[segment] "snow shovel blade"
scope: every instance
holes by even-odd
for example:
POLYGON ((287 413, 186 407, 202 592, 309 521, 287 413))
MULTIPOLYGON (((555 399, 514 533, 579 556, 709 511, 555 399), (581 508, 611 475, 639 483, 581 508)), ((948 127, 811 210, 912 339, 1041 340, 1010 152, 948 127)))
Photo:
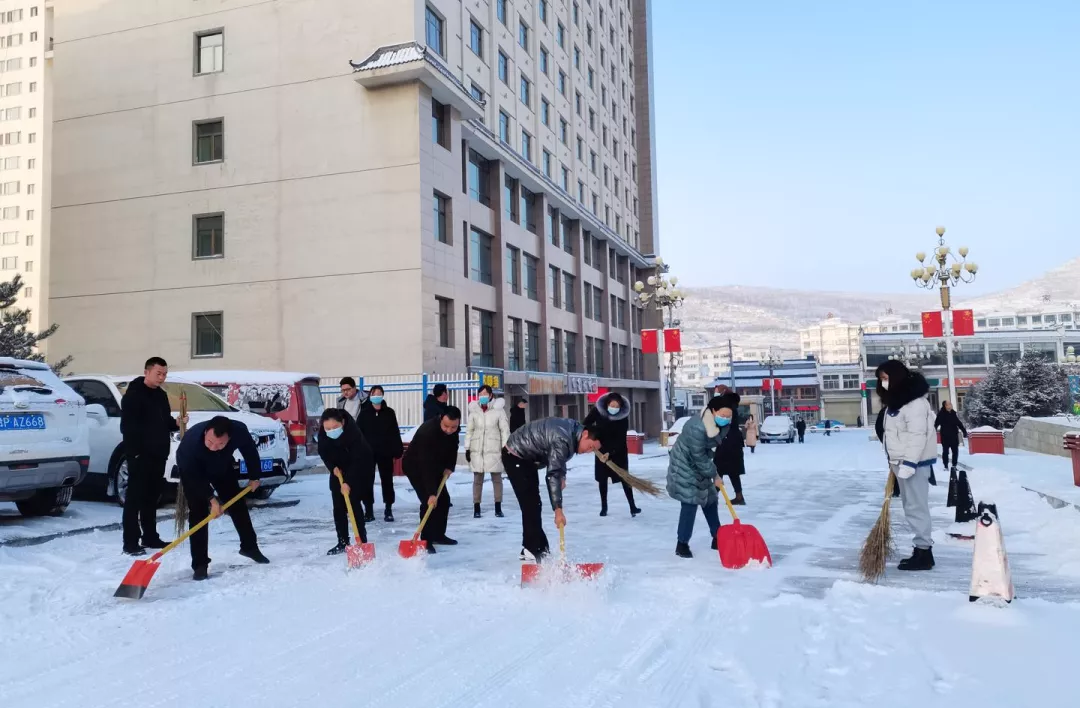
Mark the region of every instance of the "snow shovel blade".
POLYGON ((604 567, 604 563, 581 563, 575 565, 575 572, 583 579, 589 580, 594 578, 602 572, 604 567))
POLYGON ((424 540, 403 540, 399 542, 399 555, 403 558, 414 558, 421 550, 426 551, 428 543, 424 540))
POLYGON ((139 560, 134 562, 115 593, 113 597, 129 599, 142 599, 152 578, 160 566, 158 562, 147 560, 139 560))
POLYGON ((539 577, 542 566, 538 564, 523 564, 521 568, 521 585, 524 586, 534 583, 539 577))
POLYGON ((346 555, 348 567, 353 568, 358 568, 375 559, 375 547, 374 543, 356 543, 346 547, 346 555))
POLYGON ((722 564, 725 568, 738 569, 745 567, 751 561, 767 564, 770 568, 772 564, 771 556, 765 542, 760 533, 754 526, 743 524, 737 519, 730 525, 722 526, 717 533, 717 546, 722 564))

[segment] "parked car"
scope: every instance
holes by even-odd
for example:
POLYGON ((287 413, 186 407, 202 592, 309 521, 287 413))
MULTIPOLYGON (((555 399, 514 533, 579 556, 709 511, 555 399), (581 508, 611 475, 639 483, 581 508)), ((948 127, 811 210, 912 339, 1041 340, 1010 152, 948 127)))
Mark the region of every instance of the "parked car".
POLYGON ((318 375, 286 372, 236 370, 232 371, 171 371, 170 376, 198 383, 219 395, 234 407, 278 420, 284 425, 288 433, 289 453, 289 467, 293 472, 321 465, 317 450, 317 439, 324 403, 320 390, 320 380, 318 375))
MULTIPOLYGON (((846 427, 842 422, 832 419, 830 422, 830 431, 842 430, 846 427)), ((808 430, 814 432, 824 432, 826 429, 824 420, 818 422, 808 430)))
POLYGON ((0 357, 0 501, 15 503, 20 513, 26 516, 58 515, 64 512, 71 500, 73 490, 87 475, 90 454, 88 416, 103 421, 106 412, 99 406, 89 406, 44 363, 0 357))
POLYGON ((672 446, 686 423, 692 417, 688 416, 684 416, 675 420, 667 430, 667 446, 672 446))
POLYGON ((785 415, 774 416, 767 416, 759 430, 759 439, 763 442, 770 442, 782 440, 788 443, 793 443, 795 439, 796 435, 795 425, 790 417, 785 415))
MULTIPOLYGON (((88 487, 103 490, 107 496, 122 504, 126 496, 128 481, 128 468, 120 426, 121 402, 123 394, 133 377, 95 375, 81 376, 66 377, 64 381, 90 404, 100 405, 104 410, 105 418, 89 426, 89 468, 85 483, 88 487)), ((262 484, 252 495, 262 499, 269 498, 276 488, 291 479, 293 474, 288 465, 289 451, 286 432, 280 422, 237 409, 209 390, 195 383, 170 378, 163 386, 168 396, 174 415, 179 413, 181 393, 186 393, 190 426, 220 415, 244 422, 258 445, 262 464, 262 484)), ((173 485, 180 481, 174 455, 181 436, 173 434, 173 442, 166 468, 166 481, 173 485)), ((240 479, 247 476, 246 466, 237 451, 235 455, 237 472, 240 479)), ((175 495, 175 488, 170 486, 165 495, 175 495)))

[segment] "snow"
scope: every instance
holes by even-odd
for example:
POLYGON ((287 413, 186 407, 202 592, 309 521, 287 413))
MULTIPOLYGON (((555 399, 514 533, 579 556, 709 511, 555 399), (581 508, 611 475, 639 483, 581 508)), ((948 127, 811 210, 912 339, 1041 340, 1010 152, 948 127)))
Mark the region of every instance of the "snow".
POLYGON ((1052 424, 1075 428, 1080 428, 1080 419, 1075 416, 1061 415, 1055 416, 1036 417, 1028 416, 1023 416, 1022 419, 1024 418, 1052 424))
MULTIPOLYGON (((116 506, 75 501, 66 518, 26 520, 0 515, 0 695, 4 706, 292 706, 349 707, 640 706, 909 707, 1074 706, 1074 647, 1080 624, 1080 514, 1069 507, 1054 510, 1016 478, 1068 460, 1037 455, 966 456, 975 495, 996 500, 1019 598, 1007 608, 967 602, 972 544, 947 537, 954 510, 945 507, 946 483, 931 489, 938 566, 928 574, 889 572, 879 586, 860 583, 856 573, 858 549, 878 514, 887 470, 879 444, 852 435, 813 438, 803 445, 763 445, 746 457, 744 522, 757 526, 771 547, 774 568, 731 571, 721 568, 699 514, 689 561, 673 556, 678 505, 668 498, 637 500, 644 513, 631 520, 620 494, 611 494, 611 514, 601 519, 590 457, 574 459, 565 492, 569 560, 606 563, 598 581, 520 589, 520 523, 514 496, 506 484, 506 519, 494 518, 486 484, 483 519, 471 518, 471 475, 461 467, 448 484, 454 505, 447 532, 462 543, 421 560, 403 561, 394 550, 414 529, 418 504, 405 479, 397 479, 397 522, 368 525, 379 558, 369 567, 348 573, 344 558, 323 555, 335 540, 326 477, 312 474, 278 490, 272 501, 297 501, 293 507, 257 510, 251 515, 271 565, 256 566, 237 556, 236 534, 226 519, 211 526, 211 580, 192 583, 186 547, 165 558, 143 601, 120 601, 111 596, 132 560, 119 554, 119 531, 95 531, 30 546, 5 543, 15 527, 35 536, 120 517, 116 506)), ((666 452, 651 444, 629 464, 633 473, 664 483, 666 452)), ((892 507, 898 545, 905 548, 909 537, 899 500, 892 507)), ((545 522, 553 542, 557 539, 546 509, 545 522)), ((161 521, 159 531, 170 536, 172 523, 161 521)))
POLYGON ((973 429, 968 432, 971 433, 998 433, 1003 432, 999 429, 989 425, 985 425, 973 429))

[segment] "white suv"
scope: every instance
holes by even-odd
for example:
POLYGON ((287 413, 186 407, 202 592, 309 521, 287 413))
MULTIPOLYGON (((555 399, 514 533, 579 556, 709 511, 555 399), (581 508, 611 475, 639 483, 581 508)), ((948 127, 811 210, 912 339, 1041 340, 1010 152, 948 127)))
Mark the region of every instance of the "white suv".
POLYGON ((63 513, 71 500, 73 488, 86 477, 89 461, 87 414, 99 420, 105 420, 105 412, 100 406, 88 407, 75 391, 63 382, 43 363, 0 357, 0 501, 14 501, 21 513, 26 516, 57 515, 63 513))
MULTIPOLYGON (((133 377, 81 375, 64 378, 65 382, 90 404, 101 404, 107 417, 97 424, 90 424, 90 461, 86 484, 97 487, 121 504, 126 497, 128 478, 128 467, 120 426, 122 396, 133 377)), ((288 466, 289 446, 286 431, 279 421, 236 409, 209 390, 197 384, 170 378, 164 385, 174 416, 179 414, 181 392, 186 394, 190 426, 221 415, 244 423, 257 443, 262 463, 262 484, 253 496, 263 499, 269 498, 275 489, 293 478, 288 466)), ((166 481, 175 484, 179 481, 174 455, 179 441, 179 434, 174 432, 172 448, 166 466, 166 481)), ((235 458, 239 478, 246 477, 246 468, 237 450, 235 458)), ((176 490, 170 489, 167 493, 170 497, 176 490)))

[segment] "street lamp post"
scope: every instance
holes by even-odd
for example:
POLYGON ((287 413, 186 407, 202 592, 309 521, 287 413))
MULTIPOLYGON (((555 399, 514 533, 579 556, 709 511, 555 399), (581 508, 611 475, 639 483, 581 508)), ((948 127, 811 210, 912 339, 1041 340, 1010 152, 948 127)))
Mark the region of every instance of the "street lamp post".
MULTIPOLYGON (((673 328, 679 326, 679 321, 674 318, 674 310, 681 306, 685 298, 683 291, 677 288, 678 278, 674 276, 667 278, 670 267, 658 256, 655 261, 656 267, 656 274, 648 277, 647 284, 652 290, 646 291, 646 283, 638 281, 633 285, 643 306, 654 306, 660 315, 664 328, 673 328)), ((668 369, 666 382, 661 382, 661 413, 662 429, 669 403, 673 409, 674 390, 677 361, 676 353, 665 352, 668 356, 668 369)), ((664 367, 661 358, 661 373, 664 367)))
POLYGON ((944 238, 945 228, 939 225, 936 230, 939 242, 928 262, 925 252, 916 253, 916 257, 921 266, 912 270, 910 274, 916 286, 931 290, 936 287, 939 289, 943 318, 943 335, 946 351, 947 374, 949 379, 949 397, 954 409, 958 409, 953 358, 953 325, 951 307, 951 288, 963 282, 970 283, 975 279, 978 268, 977 264, 966 260, 969 250, 966 246, 958 249, 959 257, 952 254, 950 247, 945 244, 944 238))
POLYGON ((759 360, 759 365, 769 371, 769 375, 771 399, 771 408, 770 415, 777 415, 774 379, 774 372, 776 367, 783 365, 783 356, 775 351, 771 346, 767 355, 759 360))

